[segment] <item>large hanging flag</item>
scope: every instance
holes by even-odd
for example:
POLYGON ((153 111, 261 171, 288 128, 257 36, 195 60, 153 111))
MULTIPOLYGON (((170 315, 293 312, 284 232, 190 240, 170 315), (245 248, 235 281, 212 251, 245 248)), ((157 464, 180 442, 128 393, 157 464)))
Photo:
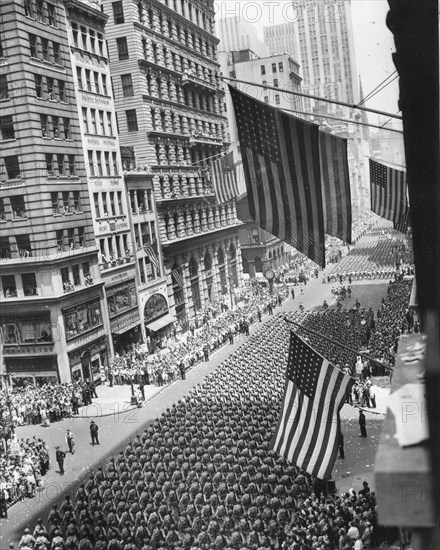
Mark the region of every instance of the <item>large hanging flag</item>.
POLYGON ((326 234, 336 237, 351 245, 352 239, 351 233, 352 227, 352 220, 351 199, 350 182, 347 153, 347 140, 320 130, 320 153, 324 218, 325 230, 326 234))
POLYGON ((395 169, 373 160, 369 158, 371 203, 371 210, 380 216, 393 222, 395 228, 406 233, 409 215, 409 206, 407 193, 406 172, 395 169))
POLYGON ((319 131, 318 126, 286 114, 239 91, 235 87, 229 86, 235 112, 251 217, 261 227, 289 244, 321 266, 325 266, 324 229, 319 152, 319 131))
POLYGON ((290 342, 285 392, 281 415, 270 447, 293 464, 322 480, 329 479, 333 468, 337 453, 339 440, 339 412, 344 403, 347 392, 351 390, 355 380, 333 366, 292 331, 290 342))
POLYGON ((219 203, 223 203, 231 200, 237 197, 239 193, 236 175, 236 171, 234 163, 233 152, 231 152, 215 160, 211 161, 212 177, 216 198, 219 203))
POLYGON ((157 250, 157 241, 155 240, 151 243, 147 243, 149 244, 144 245, 144 249, 150 261, 150 262, 154 267, 159 277, 161 272, 160 268, 160 265, 157 250))

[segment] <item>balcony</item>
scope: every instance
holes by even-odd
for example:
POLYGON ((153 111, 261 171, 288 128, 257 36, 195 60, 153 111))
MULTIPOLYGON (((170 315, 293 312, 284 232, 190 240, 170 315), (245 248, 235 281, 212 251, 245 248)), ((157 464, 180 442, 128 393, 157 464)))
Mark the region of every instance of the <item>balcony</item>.
POLYGON ((153 129, 147 132, 147 136, 152 137, 158 137, 172 139, 181 140, 185 140, 185 141, 190 139, 190 136, 186 134, 166 131, 167 130, 161 130, 153 129))
POLYGON ((101 262, 99 265, 101 271, 107 271, 113 269, 119 268, 123 265, 128 264, 134 262, 134 255, 131 254, 124 257, 114 259, 114 258, 107 260, 105 256, 101 256, 101 262))
POLYGON ((220 138, 213 134, 209 134, 204 132, 194 132, 191 136, 189 142, 192 147, 192 145, 201 144, 212 145, 223 146, 223 140, 220 136, 220 138))
POLYGON ((214 93, 218 92, 218 87, 210 82, 199 77, 191 70, 187 71, 184 71, 181 80, 183 86, 190 84, 191 85, 204 88, 214 93))

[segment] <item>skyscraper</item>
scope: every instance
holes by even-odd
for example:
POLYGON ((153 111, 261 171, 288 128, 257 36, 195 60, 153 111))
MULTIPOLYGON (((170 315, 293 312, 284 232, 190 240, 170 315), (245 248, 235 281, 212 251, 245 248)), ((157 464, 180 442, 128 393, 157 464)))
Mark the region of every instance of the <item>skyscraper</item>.
MULTIPOLYGON (((336 0, 332 2, 317 2, 313 0, 304 0, 299 4, 294 3, 294 21, 290 29, 293 33, 297 44, 298 59, 301 68, 303 80, 303 91, 310 94, 346 102, 353 104, 359 101, 359 96, 351 14, 351 0, 336 0)), ((305 99, 304 104, 307 111, 311 110, 314 101, 305 99)))
POLYGON ((250 23, 239 17, 230 17, 226 18, 221 18, 217 20, 217 29, 218 37, 220 41, 218 47, 218 52, 228 52, 248 49, 255 53, 258 57, 265 57, 269 55, 269 49, 265 43, 259 39, 255 27, 250 23))
POLYGON ((287 53, 296 59, 297 57, 297 47, 295 35, 295 28, 293 22, 290 22, 282 24, 268 26, 263 28, 264 36, 264 42, 268 48, 271 55, 287 53))

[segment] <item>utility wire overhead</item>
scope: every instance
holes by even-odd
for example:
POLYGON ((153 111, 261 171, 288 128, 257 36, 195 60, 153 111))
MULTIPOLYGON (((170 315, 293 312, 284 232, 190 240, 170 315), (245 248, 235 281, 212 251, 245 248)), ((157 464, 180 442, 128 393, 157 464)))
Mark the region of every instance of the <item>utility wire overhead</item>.
POLYGON ((396 70, 387 77, 362 99, 359 101, 358 106, 363 104, 367 101, 369 100, 392 82, 397 78, 398 78, 398 75, 394 77, 391 81, 384 85, 385 82, 394 75, 397 71, 396 70), (378 88, 382 88, 379 91, 378 88))
POLYGON ((374 109, 363 107, 359 107, 355 105, 343 102, 337 100, 333 100, 312 95, 285 89, 268 85, 261 84, 244 80, 223 76, 219 77, 224 80, 246 84, 253 86, 260 87, 264 89, 269 89, 284 93, 290 94, 311 99, 318 101, 329 103, 373 113, 379 114, 385 116, 402 120, 402 117, 391 113, 374 109))

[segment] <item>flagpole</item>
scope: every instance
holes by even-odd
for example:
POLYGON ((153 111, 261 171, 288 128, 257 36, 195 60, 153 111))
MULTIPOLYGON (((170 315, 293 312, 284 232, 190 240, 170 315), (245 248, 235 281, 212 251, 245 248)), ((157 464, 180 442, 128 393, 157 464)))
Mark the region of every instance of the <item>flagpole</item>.
POLYGON ((388 370, 392 372, 395 368, 382 362, 364 353, 357 351, 354 349, 339 342, 337 342, 326 336, 296 322, 288 319, 284 316, 284 320, 288 323, 292 324, 301 329, 307 331, 316 336, 332 343, 333 344, 338 346, 364 358, 371 361, 388 370))
POLYGON ((324 98, 290 90, 277 87, 271 86, 234 78, 223 76, 219 77, 224 80, 228 80, 232 82, 237 82, 267 89, 273 90, 279 92, 286 93, 319 101, 329 103, 373 113, 397 119, 402 121, 402 116, 374 109, 364 107, 335 100, 324 98))

